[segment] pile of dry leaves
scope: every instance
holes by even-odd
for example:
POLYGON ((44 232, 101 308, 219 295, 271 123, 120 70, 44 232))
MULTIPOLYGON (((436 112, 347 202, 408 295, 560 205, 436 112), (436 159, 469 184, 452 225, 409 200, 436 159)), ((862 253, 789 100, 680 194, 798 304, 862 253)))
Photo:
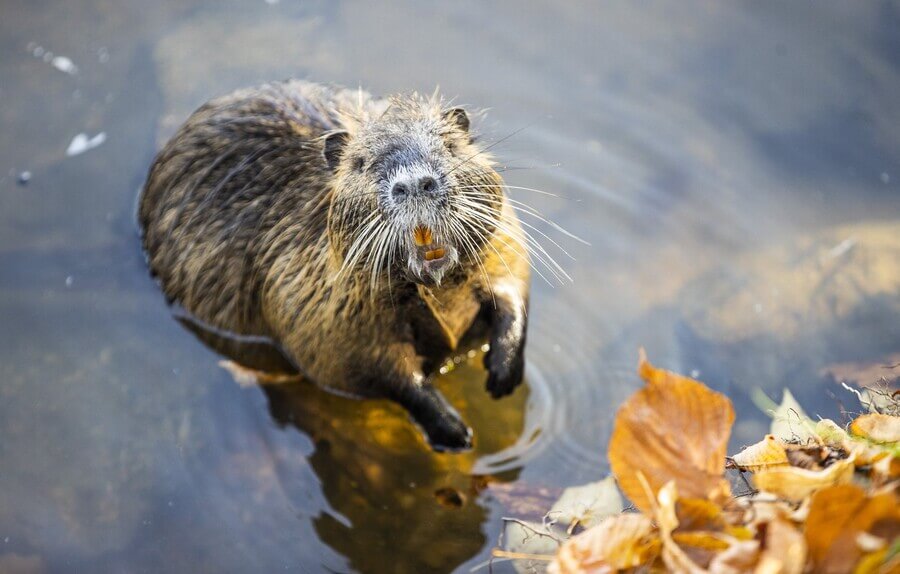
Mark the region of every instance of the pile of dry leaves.
POLYGON ((811 421, 788 393, 775 415, 771 434, 727 460, 726 449, 735 415, 730 399, 697 381, 651 366, 642 353, 638 372, 647 383, 618 410, 608 455, 615 481, 639 512, 621 512, 621 501, 609 503, 610 497, 618 497, 611 480, 593 484, 593 498, 606 500, 602 505, 585 504, 577 509, 565 503, 541 523, 508 522, 506 548, 496 554, 509 558, 528 559, 527 568, 549 564, 548 572, 560 574, 588 574, 624 571, 698 573, 766 573, 839 572, 874 573, 900 572, 900 419, 896 401, 888 394, 845 429, 830 420, 811 421), (725 475, 726 464, 751 475, 755 489, 736 497, 725 475), (578 523, 583 531, 569 538, 578 523), (535 552, 535 541, 544 548, 535 552))

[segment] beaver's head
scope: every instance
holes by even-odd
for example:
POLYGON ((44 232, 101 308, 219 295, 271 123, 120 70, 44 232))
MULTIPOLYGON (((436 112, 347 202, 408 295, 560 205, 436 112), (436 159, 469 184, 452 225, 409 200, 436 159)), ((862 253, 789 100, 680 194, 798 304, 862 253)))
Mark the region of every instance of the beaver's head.
POLYGON ((444 107, 436 98, 413 96, 393 97, 384 111, 372 117, 350 118, 345 122, 348 129, 327 134, 322 141, 325 162, 334 175, 333 193, 329 215, 329 237, 346 273, 368 273, 375 282, 386 273, 425 283, 438 283, 455 266, 469 266, 476 270, 487 242, 499 223, 502 200, 501 180, 483 149, 476 144, 469 130, 469 115, 460 107, 444 107))

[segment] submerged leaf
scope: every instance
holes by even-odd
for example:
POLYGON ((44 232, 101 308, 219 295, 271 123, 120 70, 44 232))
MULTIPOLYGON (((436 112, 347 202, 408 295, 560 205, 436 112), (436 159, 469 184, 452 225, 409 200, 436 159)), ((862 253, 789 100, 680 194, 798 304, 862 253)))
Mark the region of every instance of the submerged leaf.
POLYGON ((506 551, 525 556, 532 555, 535 559, 517 559, 513 561, 513 565, 517 572, 532 572, 543 568, 547 562, 536 559, 543 556, 551 557, 560 549, 560 543, 557 539, 557 534, 540 523, 527 521, 509 520, 504 523, 503 535, 504 547, 506 551))
POLYGON ((746 448, 732 458, 735 464, 742 469, 753 472, 779 466, 786 466, 789 464, 787 454, 784 447, 780 441, 770 434, 766 436, 763 440, 746 448))
POLYGON ((623 508, 623 502, 616 486, 614 477, 610 476, 603 480, 581 486, 567 488, 550 510, 549 516, 565 528, 570 528, 578 523, 587 529, 601 522, 604 518, 621 512, 623 508))
POLYGON ((792 501, 801 501, 817 490, 827 487, 851 482, 854 470, 854 456, 837 461, 826 468, 819 470, 809 470, 797 467, 780 467, 762 471, 754 475, 753 479, 757 488, 792 501))
POLYGON ((655 535, 650 519, 641 514, 627 513, 613 516, 567 541, 562 547, 547 571, 551 574, 603 574, 644 565, 656 558, 659 551, 659 538, 655 535))
POLYGON ((618 411, 609 447, 610 464, 622 490, 642 512, 649 513, 653 506, 651 498, 669 481, 675 481, 679 491, 689 498, 716 498, 729 495, 730 489, 723 477, 726 448, 734 418, 734 411, 729 398, 711 390, 699 382, 652 366, 641 349, 639 373, 648 384, 630 397, 618 411), (638 477, 641 472, 650 488, 648 494, 638 477))
POLYGON ((781 403, 772 414, 773 418, 770 429, 770 434, 785 442, 807 442, 815 437, 815 423, 813 423, 788 389, 784 389, 781 403))

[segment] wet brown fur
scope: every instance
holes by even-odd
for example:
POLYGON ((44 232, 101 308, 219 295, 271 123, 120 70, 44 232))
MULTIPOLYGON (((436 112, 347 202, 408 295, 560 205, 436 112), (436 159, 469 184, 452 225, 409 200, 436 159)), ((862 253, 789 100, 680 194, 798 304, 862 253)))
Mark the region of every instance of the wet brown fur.
MULTIPOLYGON (((488 316, 526 310, 529 270, 526 250, 519 238, 497 228, 481 242, 473 233, 474 253, 461 251, 460 263, 437 285, 411 280, 398 270, 406 262, 399 260, 375 282, 365 266, 341 270, 359 223, 379 209, 359 158, 370 156, 388 140, 403 141, 404 120, 424 118, 453 153, 452 177, 463 185, 493 185, 485 205, 507 229, 518 230, 516 216, 506 203, 499 175, 493 170, 490 158, 454 123, 439 99, 414 96, 376 99, 364 93, 293 80, 237 92, 209 102, 194 113, 158 155, 141 196, 139 215, 148 262, 167 297, 207 325, 237 334, 267 337, 278 342, 290 361, 306 376, 326 388, 357 395, 393 398, 403 403, 407 386, 427 386, 427 378, 484 309, 488 316), (350 138, 337 169, 331 169, 322 154, 326 135, 344 129, 350 138)), ((494 349, 495 370, 512 369, 498 354, 507 350, 494 349)), ((494 338, 501 347, 504 331, 495 325, 494 338)))

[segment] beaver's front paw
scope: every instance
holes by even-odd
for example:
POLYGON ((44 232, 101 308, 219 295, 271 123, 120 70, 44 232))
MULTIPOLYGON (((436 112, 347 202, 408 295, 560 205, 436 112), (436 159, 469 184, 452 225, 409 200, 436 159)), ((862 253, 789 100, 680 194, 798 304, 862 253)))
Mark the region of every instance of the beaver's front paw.
POLYGON ((453 452, 467 450, 472 447, 472 431, 460 418, 444 417, 443 418, 430 424, 429 428, 425 429, 426 437, 433 450, 440 452, 453 452))
POLYGON ((493 344, 483 360, 488 373, 486 388, 493 398, 497 399, 510 394, 522 381, 524 373, 524 353, 519 349, 504 353, 502 349, 495 349, 493 344))

